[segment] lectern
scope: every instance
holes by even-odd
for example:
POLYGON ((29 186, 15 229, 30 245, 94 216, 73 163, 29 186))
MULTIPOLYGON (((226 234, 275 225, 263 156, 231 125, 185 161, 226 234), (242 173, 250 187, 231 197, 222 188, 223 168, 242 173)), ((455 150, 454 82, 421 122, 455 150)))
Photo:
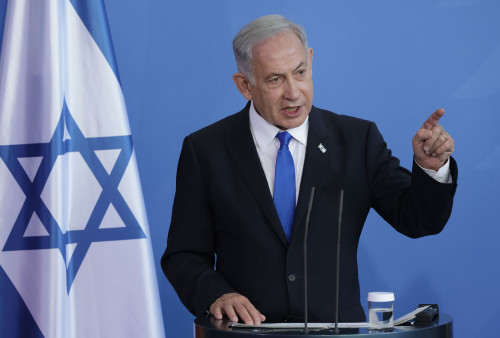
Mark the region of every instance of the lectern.
POLYGON ((304 334, 302 330, 279 330, 228 328, 229 322, 209 320, 211 318, 197 318, 194 322, 195 338, 262 338, 269 337, 267 338, 318 337, 341 338, 373 337, 380 338, 453 338, 452 318, 448 315, 441 313, 435 321, 428 323, 419 323, 409 326, 396 326, 390 331, 373 331, 367 328, 351 329, 340 329, 338 334, 335 334, 333 329, 314 330, 310 330, 308 334, 304 334))

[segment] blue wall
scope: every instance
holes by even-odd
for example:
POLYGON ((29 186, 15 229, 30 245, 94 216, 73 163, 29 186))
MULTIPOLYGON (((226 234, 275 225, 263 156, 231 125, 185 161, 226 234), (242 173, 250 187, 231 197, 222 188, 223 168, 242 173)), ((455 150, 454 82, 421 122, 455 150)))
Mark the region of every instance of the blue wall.
POLYGON ((106 0, 106 4, 123 88, 130 118, 151 230, 167 336, 172 337, 192 337, 192 317, 183 307, 159 267, 159 261, 165 247, 175 186, 176 165, 184 136, 240 109, 246 103, 235 88, 231 78, 235 68, 231 45, 232 38, 245 23, 259 16, 272 13, 281 13, 305 27, 314 51, 315 106, 376 121, 387 142, 405 166, 410 166, 412 158, 411 138, 430 113, 440 107, 447 109, 443 124, 457 142, 455 156, 459 164, 459 183, 454 211, 448 225, 440 235, 413 241, 397 233, 373 213, 366 224, 359 248, 360 279, 363 299, 368 291, 389 290, 396 292, 396 316, 411 311, 419 303, 438 303, 441 310, 454 316, 455 337, 494 337, 487 329, 500 317, 500 257, 498 212, 500 205, 500 146, 497 135, 500 122, 500 0, 381 0, 249 1, 227 0, 204 1, 200 0, 164 1, 106 0))

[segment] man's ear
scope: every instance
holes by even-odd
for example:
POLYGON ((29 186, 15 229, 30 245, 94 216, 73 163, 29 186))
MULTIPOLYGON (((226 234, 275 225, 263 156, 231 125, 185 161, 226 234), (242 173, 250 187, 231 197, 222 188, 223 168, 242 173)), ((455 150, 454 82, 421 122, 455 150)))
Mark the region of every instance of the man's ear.
POLYGON ((238 72, 233 75, 233 80, 236 86, 240 92, 248 101, 252 101, 252 94, 250 86, 250 83, 246 76, 242 73, 238 72))

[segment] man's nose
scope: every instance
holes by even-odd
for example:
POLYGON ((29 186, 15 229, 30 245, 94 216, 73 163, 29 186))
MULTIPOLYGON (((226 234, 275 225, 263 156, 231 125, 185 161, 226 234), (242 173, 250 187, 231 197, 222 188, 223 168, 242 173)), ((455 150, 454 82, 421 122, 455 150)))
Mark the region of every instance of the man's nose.
POLYGON ((298 88, 298 85, 295 79, 290 79, 290 78, 285 81, 284 88, 284 95, 285 99, 292 101, 297 101, 300 97, 300 92, 298 88))

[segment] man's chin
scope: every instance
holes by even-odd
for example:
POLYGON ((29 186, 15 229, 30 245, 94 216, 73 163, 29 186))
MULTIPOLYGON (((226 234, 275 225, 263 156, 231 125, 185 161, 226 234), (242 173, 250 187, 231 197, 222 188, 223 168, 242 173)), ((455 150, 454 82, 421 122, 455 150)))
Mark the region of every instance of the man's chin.
POLYGON ((275 126, 282 130, 286 130, 293 129, 299 127, 303 124, 303 120, 302 123, 291 124, 287 124, 283 126, 279 125, 277 125, 275 126))
POLYGON ((287 118, 281 121, 280 125, 276 125, 279 126, 277 127, 283 130, 296 128, 302 125, 306 119, 308 115, 309 114, 302 114, 292 117, 288 117, 287 115, 287 118))

